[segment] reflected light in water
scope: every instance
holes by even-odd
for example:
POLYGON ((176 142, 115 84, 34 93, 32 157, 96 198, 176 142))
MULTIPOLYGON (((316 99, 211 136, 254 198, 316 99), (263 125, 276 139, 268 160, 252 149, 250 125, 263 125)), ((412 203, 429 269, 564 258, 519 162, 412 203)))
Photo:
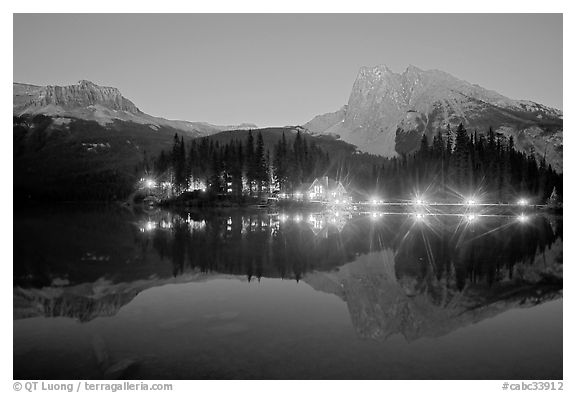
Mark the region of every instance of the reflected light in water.
POLYGON ((163 229, 171 229, 173 225, 172 226, 172 222, 163 220, 160 223, 160 227, 163 229))
POLYGON ((156 227, 156 223, 151 221, 147 221, 141 229, 142 232, 148 232, 153 231, 156 227))
POLYGON ((206 221, 204 220, 199 220, 201 221, 193 220, 190 215, 189 213, 186 220, 187 225, 188 224, 191 231, 196 231, 204 229, 206 225, 206 221))
POLYGON ((237 209, 228 213, 181 213, 166 211, 130 213, 115 209, 108 211, 69 212, 56 216, 51 212, 39 221, 35 210, 22 216, 14 231, 20 247, 15 247, 14 291, 15 361, 27 378, 49 364, 48 377, 59 377, 67 369, 77 372, 73 377, 103 377, 95 362, 81 360, 94 346, 94 335, 102 336, 114 360, 136 359, 138 365, 122 378, 152 376, 131 373, 157 371, 152 377, 201 377, 243 378, 308 377, 359 378, 501 377, 508 366, 512 376, 562 378, 562 373, 536 373, 552 363, 551 370, 562 363, 562 306, 556 307, 553 315, 539 311, 544 303, 562 298, 562 218, 505 209, 499 215, 477 209, 448 208, 445 213, 427 208, 378 211, 377 206, 355 214, 345 210, 316 212, 308 210, 277 215, 237 209), (266 227, 271 236, 241 236, 253 222, 266 227), (317 357, 296 357, 292 347, 314 348, 317 357), (70 269, 82 254, 86 270, 70 269), (75 247, 66 248, 71 238, 83 236, 75 247), (30 237, 52 235, 30 246, 30 237), (233 363, 222 357, 225 351, 234 352, 233 363), (191 236, 187 231, 194 226, 205 227, 191 236), (525 312, 533 306, 536 314, 528 319, 525 312), (526 336, 523 327, 530 327, 534 335, 526 336), (467 218, 477 219, 466 230, 467 218), (277 232, 276 223, 288 220, 277 232), (45 260, 34 256, 38 253, 48 256, 45 260), (487 364, 487 359, 497 359, 498 363, 487 364), (170 223, 173 230, 161 230, 170 223))

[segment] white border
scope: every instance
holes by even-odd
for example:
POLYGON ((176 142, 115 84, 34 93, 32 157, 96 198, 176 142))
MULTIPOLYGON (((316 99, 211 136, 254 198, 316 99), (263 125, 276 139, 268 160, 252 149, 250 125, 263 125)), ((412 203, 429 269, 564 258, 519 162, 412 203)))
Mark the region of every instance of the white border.
MULTIPOLYGON (((564 257, 568 291, 564 295, 564 322, 564 391, 570 391, 573 379, 569 371, 574 365, 573 356, 574 340, 571 333, 575 331, 573 306, 575 297, 570 289, 574 279, 573 257, 574 231, 569 224, 575 216, 573 176, 576 156, 573 152, 575 134, 573 116, 573 99, 566 93, 574 90, 574 74, 576 70, 573 51, 576 21, 573 2, 565 1, 517 1, 485 0, 481 2, 411 0, 394 2, 378 1, 339 1, 325 2, 306 0, 295 0, 279 2, 260 0, 194 2, 186 1, 123 2, 111 0, 100 0, 91 2, 26 0, 3 3, 0 23, 2 48, 1 53, 8 54, 1 63, 2 71, 2 118, 6 123, 10 116, 12 83, 13 13, 96 12, 119 12, 123 13, 146 12, 160 13, 183 12, 208 12, 247 13, 278 12, 347 13, 377 12, 466 13, 484 12, 513 13, 525 12, 548 13, 564 13, 564 71, 564 82, 563 105, 565 126, 564 141, 564 172, 565 176, 564 197, 565 214, 564 227, 565 246, 564 257)), ((327 389, 335 392, 366 391, 414 391, 435 390, 449 392, 501 392, 501 381, 247 381, 173 381, 176 392, 187 392, 206 388, 232 390, 239 393, 273 389, 278 392, 287 392, 327 389)), ((8 137, 9 129, 7 123, 4 130, 6 137, 1 145, 2 173, 3 185, 2 206, 9 217, 0 237, 2 243, 4 274, 1 302, 2 308, 2 346, 3 350, 1 367, 3 391, 12 391, 12 284, 12 172, 12 144, 8 137)))

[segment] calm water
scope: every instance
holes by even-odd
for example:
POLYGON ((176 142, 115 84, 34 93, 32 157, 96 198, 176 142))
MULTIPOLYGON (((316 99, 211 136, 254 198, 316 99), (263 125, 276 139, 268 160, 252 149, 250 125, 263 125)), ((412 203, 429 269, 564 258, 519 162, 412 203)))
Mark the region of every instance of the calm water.
POLYGON ((14 222, 14 379, 128 378, 133 379, 260 378, 279 379, 562 379, 562 217, 495 215, 479 211, 458 215, 371 214, 290 212, 271 214, 251 210, 212 212, 131 211, 119 207, 81 207, 17 210, 14 222))

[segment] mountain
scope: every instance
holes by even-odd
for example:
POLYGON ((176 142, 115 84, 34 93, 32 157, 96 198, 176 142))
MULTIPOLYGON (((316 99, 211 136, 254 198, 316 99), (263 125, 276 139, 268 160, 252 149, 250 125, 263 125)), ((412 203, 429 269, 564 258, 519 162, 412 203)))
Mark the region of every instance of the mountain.
POLYGON ((95 121, 104 127, 117 121, 131 122, 147 126, 151 129, 157 131, 159 127, 170 127, 190 134, 194 136, 201 136, 229 130, 256 128, 255 124, 242 124, 234 126, 218 126, 203 122, 192 122, 176 120, 170 120, 146 114, 139 110, 133 102, 123 96, 117 88, 100 86, 85 80, 81 80, 76 85, 64 86, 40 86, 18 83, 13 83, 13 115, 18 116, 39 114, 56 118, 80 119, 90 121, 95 121))
MULTIPOLYGON (((562 254, 562 242, 557 241, 531 261, 525 261, 514 268, 514 277, 497 284, 487 285, 480 283, 470 284, 460 291, 453 288, 454 277, 435 279, 425 291, 419 290, 415 278, 399 277, 398 267, 399 263, 392 249, 358 256, 355 260, 331 270, 315 270, 304 275, 303 282, 317 291, 336 295, 346 303, 354 329, 359 337, 365 339, 385 340, 394 335, 400 335, 409 342, 425 337, 440 337, 463 327, 475 324, 513 309, 535 306, 562 297, 563 266, 557 262, 557 257, 562 254), (443 293, 440 297, 433 292, 443 293)), ((65 279, 40 288, 13 287, 14 319, 41 317, 66 317, 85 322, 101 317, 114 316, 140 293, 152 288, 169 285, 204 282, 216 279, 222 279, 247 281, 246 277, 219 272, 200 272, 197 268, 174 277, 159 277, 153 273, 147 278, 116 282, 102 278, 95 281, 70 284, 65 279)))
POLYGON ((225 279, 246 280, 242 277, 193 271, 174 277, 159 278, 153 275, 149 278, 127 282, 114 283, 109 280, 100 279, 92 283, 84 283, 70 286, 56 285, 39 288, 30 288, 14 287, 14 306, 13 313, 14 319, 18 319, 38 317, 68 317, 84 322, 100 317, 107 317, 116 315, 121 308, 132 301, 139 293, 148 289, 162 286, 198 282, 205 282, 212 279, 225 279))
POLYGON ((121 198, 129 193, 139 174, 136 168, 145 160, 157 156, 161 151, 172 148, 175 133, 187 140, 224 131, 257 127, 250 124, 235 126, 217 126, 206 123, 169 120, 145 114, 131 101, 123 96, 117 88, 100 86, 88 81, 81 81, 74 86, 39 86, 17 83, 13 84, 14 189, 19 201, 41 199, 67 200, 90 199, 105 200, 121 198))
POLYGON ((385 340, 394 335, 400 335, 410 342, 425 337, 439 337, 513 309, 538 305, 562 297, 562 265, 557 262, 558 256, 562 254, 562 241, 557 241, 532 260, 527 260, 514 267, 514 274, 510 279, 490 285, 480 283, 470 283, 460 291, 454 288, 455 277, 432 278, 432 282, 423 287, 420 279, 400 275, 401 263, 391 250, 384 250, 378 253, 362 255, 355 260, 333 271, 316 271, 306 275, 302 280, 316 290, 336 295, 346 302, 353 326, 358 336, 366 339, 385 340))
POLYGON ((563 118, 562 111, 530 101, 510 99, 498 93, 459 79, 445 72, 437 70, 423 70, 411 65, 402 73, 394 73, 386 65, 361 68, 355 81, 347 104, 335 112, 317 116, 302 127, 315 134, 331 134, 357 146, 359 150, 388 157, 416 151, 424 134, 431 143, 433 135, 450 125, 454 130, 461 122, 471 132, 486 133, 490 126, 498 133, 506 137, 513 136, 519 149, 528 152, 533 148, 537 155, 545 158, 558 171, 562 171, 562 138, 563 118))

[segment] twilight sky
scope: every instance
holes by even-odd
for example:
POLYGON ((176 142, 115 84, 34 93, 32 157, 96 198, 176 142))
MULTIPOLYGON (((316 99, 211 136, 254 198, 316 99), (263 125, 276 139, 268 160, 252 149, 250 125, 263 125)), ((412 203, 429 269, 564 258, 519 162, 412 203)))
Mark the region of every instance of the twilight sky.
POLYGON ((316 115, 336 110, 346 103, 358 70, 362 66, 386 64, 395 72, 402 72, 409 63, 424 69, 440 69, 514 99, 527 99, 562 109, 562 14, 193 14, 40 14, 15 14, 14 19, 14 81, 42 85, 50 84, 65 85, 84 79, 103 85, 116 87, 146 113, 167 118, 223 124, 254 123, 260 126, 303 124, 316 115))

